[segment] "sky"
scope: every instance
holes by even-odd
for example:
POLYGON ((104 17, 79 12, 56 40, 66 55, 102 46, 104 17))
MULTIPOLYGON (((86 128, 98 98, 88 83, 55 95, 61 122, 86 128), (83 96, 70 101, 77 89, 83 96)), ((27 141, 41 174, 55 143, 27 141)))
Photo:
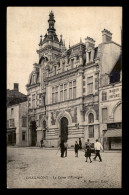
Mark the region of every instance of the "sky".
POLYGON ((56 22, 55 25, 56 33, 59 39, 62 33, 67 49, 70 41, 71 46, 79 42, 81 37, 83 43, 85 43, 85 38, 88 36, 92 38, 96 41, 95 44, 96 48, 102 41, 102 34, 101 32, 104 28, 108 30, 112 33, 112 40, 120 45, 121 43, 122 14, 122 7, 8 7, 7 10, 7 89, 13 89, 14 83, 19 83, 19 91, 27 95, 26 87, 25 86, 28 82, 29 76, 33 69, 33 64, 39 62, 39 57, 36 51, 39 47, 40 35, 45 35, 47 31, 48 25, 49 12, 53 10, 56 22))

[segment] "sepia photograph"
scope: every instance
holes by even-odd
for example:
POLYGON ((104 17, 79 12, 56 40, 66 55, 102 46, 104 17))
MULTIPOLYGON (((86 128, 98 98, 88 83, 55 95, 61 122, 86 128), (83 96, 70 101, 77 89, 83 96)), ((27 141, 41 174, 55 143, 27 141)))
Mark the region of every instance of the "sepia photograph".
POLYGON ((7 189, 30 188, 47 188, 68 189, 81 188, 85 189, 94 188, 102 189, 109 188, 113 189, 117 188, 122 189, 122 7, 118 6, 104 6, 62 7, 41 7, 14 7, 9 6, 7 9, 6 33, 7 45, 7 87, 6 91, 7 123, 6 133, 7 163, 7 189))

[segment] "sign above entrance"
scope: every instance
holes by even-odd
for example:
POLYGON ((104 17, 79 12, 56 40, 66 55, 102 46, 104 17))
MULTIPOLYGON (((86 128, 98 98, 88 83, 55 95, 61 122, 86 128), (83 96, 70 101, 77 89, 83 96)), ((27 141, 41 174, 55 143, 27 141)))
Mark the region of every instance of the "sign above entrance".
POLYGON ((117 88, 119 87, 112 89, 109 90, 109 98, 108 96, 109 99, 116 98, 120 97, 121 95, 121 88, 117 88))

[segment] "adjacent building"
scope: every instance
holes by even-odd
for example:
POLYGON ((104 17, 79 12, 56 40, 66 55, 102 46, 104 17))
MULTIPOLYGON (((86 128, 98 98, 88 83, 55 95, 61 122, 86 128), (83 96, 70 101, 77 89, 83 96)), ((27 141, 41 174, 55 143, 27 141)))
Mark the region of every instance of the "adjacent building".
POLYGON ((101 136, 102 140, 101 138, 102 143, 103 141, 104 149, 112 150, 110 149, 122 149, 122 73, 121 58, 121 54, 117 62, 114 66, 109 72, 109 76, 105 75, 106 77, 105 82, 101 83, 101 85, 99 89, 99 94, 100 94, 99 98, 100 106, 100 128, 102 133, 101 136))
POLYGON ((27 115, 28 108, 27 101, 27 96, 19 92, 18 85, 16 82, 14 85, 14 89, 12 90, 7 89, 7 145, 28 146, 27 145, 27 124, 27 115))
MULTIPOLYGON (((108 140, 104 141, 103 136, 106 136, 107 132, 104 134, 105 130, 107 130, 107 122, 102 122, 102 109, 112 106, 109 102, 112 102, 111 93, 108 97, 108 105, 101 100, 102 93, 108 91, 112 91, 112 84, 108 82, 110 73, 120 57, 121 51, 121 46, 118 44, 112 41, 112 33, 105 29, 102 32, 102 43, 95 47, 95 39, 87 37, 84 44, 80 38, 80 42, 72 46, 67 49, 61 35, 59 39, 56 33, 54 16, 53 12, 50 12, 48 22, 49 26, 45 35, 40 37, 39 49, 36 51, 39 56, 39 61, 33 65, 33 70, 29 77, 28 84, 26 85, 28 101, 28 145, 33 146, 38 146, 42 137, 46 147, 58 147, 61 140, 64 140, 68 142, 68 147, 73 147, 76 139, 81 138, 84 147, 85 142, 89 138, 91 143, 94 143, 96 139, 99 139, 106 144, 107 144, 108 140), (104 82, 108 83, 103 84, 104 82)), ((121 89, 121 83, 117 82, 114 87, 121 89)), ((118 101, 120 102, 121 98, 121 94, 118 101)), ((115 105, 119 104, 117 101, 115 105)))

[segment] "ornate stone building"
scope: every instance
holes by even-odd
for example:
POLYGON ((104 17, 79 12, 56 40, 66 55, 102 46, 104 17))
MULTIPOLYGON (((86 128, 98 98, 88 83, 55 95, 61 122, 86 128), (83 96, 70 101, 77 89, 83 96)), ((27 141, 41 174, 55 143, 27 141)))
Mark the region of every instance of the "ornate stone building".
MULTIPOLYGON (((102 32, 103 42, 97 47, 95 47, 95 42, 91 37, 87 37, 84 44, 80 38, 80 42, 72 46, 67 49, 61 35, 59 41, 54 25, 55 21, 53 12, 50 12, 48 22, 49 26, 44 37, 40 37, 39 49, 36 51, 39 56, 39 62, 33 65, 33 70, 30 75, 28 83, 26 86, 28 95, 28 122, 29 126, 28 133, 28 145, 39 145, 42 137, 43 137, 45 146, 50 147, 57 147, 62 139, 67 141, 69 147, 73 147, 75 140, 82 139, 83 145, 88 138, 94 143, 96 138, 100 138, 102 134, 99 123, 99 93, 100 69, 103 69, 103 64, 107 61, 106 54, 112 50, 112 47, 115 51, 115 61, 119 55, 120 47, 119 45, 112 42, 110 32, 104 29, 102 32), (105 53, 104 47, 108 49, 105 53), (117 46, 113 48, 111 44, 117 46)), ((110 56, 110 58, 114 58, 114 56, 110 56)))

